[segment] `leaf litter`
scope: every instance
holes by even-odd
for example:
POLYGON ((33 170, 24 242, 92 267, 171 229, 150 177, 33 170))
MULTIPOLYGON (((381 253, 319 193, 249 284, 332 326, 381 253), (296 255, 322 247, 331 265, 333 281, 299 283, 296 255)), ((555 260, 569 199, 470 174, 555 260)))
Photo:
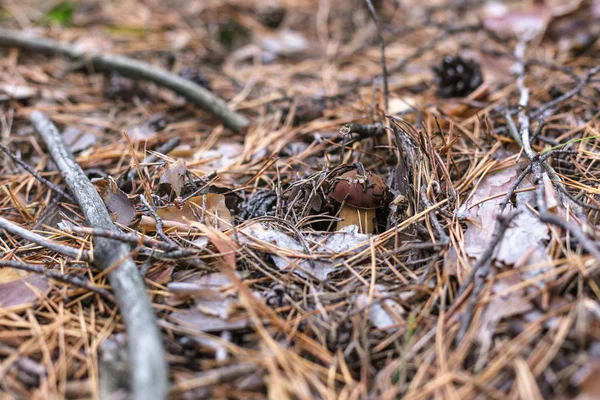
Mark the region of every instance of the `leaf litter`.
MULTIPOLYGON (((586 241, 598 241, 598 171, 597 75, 592 74, 598 54, 597 1, 541 2, 380 2, 372 1, 386 50, 388 96, 383 86, 380 41, 367 4, 337 0, 328 2, 286 2, 267 7, 261 2, 185 4, 127 2, 118 7, 74 2, 63 16, 47 19, 48 10, 33 13, 28 1, 12 4, 1 26, 14 29, 32 25, 41 35, 78 46, 81 51, 107 51, 136 58, 210 90, 253 123, 241 132, 230 131, 219 119, 159 85, 24 50, 1 47, 0 139, 6 147, 52 183, 65 187, 26 118, 34 109, 45 112, 58 126, 84 172, 99 183, 99 191, 143 275, 157 315, 167 354, 172 398, 536 398, 597 398, 599 327, 597 261, 586 241), (373 235, 340 221, 340 205, 329 198, 334 181, 348 170, 379 175, 393 196, 372 213, 373 235), (533 162, 508 127, 510 118, 520 128, 529 116, 531 150, 541 157, 553 150, 540 180, 531 174, 515 190, 503 215, 518 210, 488 258, 499 218, 499 207, 519 174, 533 162), (522 33, 532 27, 538 33, 527 41, 522 33), (123 138, 122 129, 130 130, 131 145, 123 138), (340 133, 350 123, 357 132, 340 133), (158 150, 175 138, 175 147, 158 150), (543 188, 544 207, 536 202, 543 188)), ((126 355, 126 331, 116 305, 87 289, 2 267, 0 329, 4 392, 26 399, 45 392, 52 397, 99 398, 112 368, 124 377, 128 360, 96 353, 117 343, 126 355), (40 375, 24 371, 29 364, 39 366, 40 375)), ((85 233, 73 233, 84 225, 80 209, 17 166, 0 159, 0 206, 2 217, 54 241, 79 250, 93 250, 94 236, 110 234, 91 226, 85 233)), ((56 272, 81 278, 93 287, 111 289, 104 272, 3 231, 0 241, 2 260, 45 263, 56 272)), ((127 379, 118 379, 121 393, 127 393, 127 379)))

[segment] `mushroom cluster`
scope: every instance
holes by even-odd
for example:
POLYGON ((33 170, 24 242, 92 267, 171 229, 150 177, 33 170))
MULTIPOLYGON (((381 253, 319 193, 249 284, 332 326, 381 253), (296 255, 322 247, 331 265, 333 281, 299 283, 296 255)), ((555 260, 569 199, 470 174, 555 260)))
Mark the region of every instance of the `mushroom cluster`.
POLYGON ((362 233, 373 233, 376 225, 376 209, 382 207, 385 203, 387 192, 387 188, 381 177, 369 171, 362 171, 362 173, 355 169, 344 173, 335 178, 329 197, 340 204, 340 209, 337 215, 340 219, 337 226, 338 230, 345 226, 352 225, 357 225, 362 233))

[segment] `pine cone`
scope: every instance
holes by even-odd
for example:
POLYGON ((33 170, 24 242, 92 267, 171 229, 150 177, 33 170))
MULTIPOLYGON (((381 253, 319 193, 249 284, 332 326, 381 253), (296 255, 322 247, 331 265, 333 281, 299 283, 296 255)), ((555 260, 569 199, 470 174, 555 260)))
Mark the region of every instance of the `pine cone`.
POLYGON ((437 86, 437 95, 442 98, 461 97, 466 96, 472 92, 483 82, 483 78, 479 64, 471 60, 465 60, 458 56, 446 56, 440 66, 434 66, 432 69, 436 76, 434 81, 437 86))
POLYGON ((277 200, 277 194, 273 191, 266 189, 259 189, 250 195, 241 205, 240 219, 245 220, 267 215, 272 216, 276 214, 277 200))

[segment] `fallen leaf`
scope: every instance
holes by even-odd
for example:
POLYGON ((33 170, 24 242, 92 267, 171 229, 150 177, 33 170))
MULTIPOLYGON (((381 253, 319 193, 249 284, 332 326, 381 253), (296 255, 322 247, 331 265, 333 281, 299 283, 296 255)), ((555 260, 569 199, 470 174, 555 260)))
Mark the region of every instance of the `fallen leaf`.
POLYGON ((269 52, 276 55, 289 56, 295 55, 304 51, 307 49, 309 44, 306 38, 300 33, 288 30, 282 30, 274 33, 263 35, 258 38, 258 43, 260 47, 269 52))
POLYGON ((399 304, 391 299, 385 297, 391 297, 392 293, 388 292, 385 286, 377 284, 375 285, 373 299, 369 305, 369 293, 362 293, 357 296, 356 300, 356 304, 359 309, 368 309, 368 317, 372 324, 377 328, 383 330, 394 330, 405 320, 401 317, 405 312, 404 308, 399 304))
POLYGON ((193 157, 194 161, 199 161, 206 160, 205 166, 211 169, 218 170, 224 169, 234 164, 243 153, 244 148, 239 142, 225 142, 220 144, 217 148, 196 153, 193 157))
POLYGON ((176 205, 158 209, 157 212, 166 225, 168 221, 178 223, 184 225, 188 230, 191 222, 198 222, 213 226, 220 230, 226 230, 232 227, 232 218, 230 210, 227 208, 225 196, 221 194, 211 193, 198 196, 189 199, 183 204, 183 208, 179 209, 176 205))
POLYGON ((493 234, 496 221, 496 215, 502 198, 497 198, 482 202, 480 202, 492 196, 500 195, 507 192, 517 175, 516 168, 507 168, 498 172, 486 175, 479 183, 475 192, 466 206, 462 206, 458 213, 463 213, 472 218, 475 223, 468 224, 468 228, 465 232, 465 252, 471 257, 478 259, 484 253, 493 234))
POLYGON ((0 102, 11 100, 24 100, 34 96, 37 92, 37 89, 27 86, 18 85, 10 84, 2 84, 0 87, 0 102))
POLYGON ((550 11, 544 6, 536 2, 532 2, 526 5, 523 3, 518 7, 510 7, 498 1, 493 1, 486 4, 484 11, 484 25, 489 29, 499 31, 510 32, 517 35, 521 35, 528 31, 542 31, 547 25, 551 17, 550 11))
POLYGON ((168 193, 171 191, 178 197, 180 196, 184 186, 186 177, 187 169, 184 159, 178 159, 175 163, 171 164, 162 174, 159 181, 163 189, 168 193))
MULTIPOLYGON (((503 194, 509 190, 519 172, 515 166, 484 177, 479 184, 477 189, 467 205, 468 214, 477 224, 469 224, 465 234, 465 251, 469 256, 478 260, 485 251, 492 238, 496 223, 500 205, 504 198, 503 194), (490 199, 493 195, 498 197, 490 199)), ((546 261, 551 259, 545 255, 545 246, 543 242, 549 238, 548 227, 525 205, 533 201, 533 192, 523 192, 516 195, 517 208, 521 211, 513 221, 497 248, 495 256, 497 260, 509 265, 514 265, 524 254, 529 253, 536 256, 535 260, 529 258, 529 263, 546 261)), ((528 184, 523 183, 518 187, 522 189, 532 186, 528 184)), ((505 212, 511 209, 509 205, 505 212)))
POLYGON ((161 267, 151 269, 147 274, 146 278, 153 282, 160 284, 167 284, 171 279, 174 268, 173 266, 166 267, 160 266, 161 267))
POLYGON ((244 329, 248 327, 250 323, 247 316, 225 319, 205 314, 195 307, 191 307, 180 311, 173 311, 170 316, 177 324, 189 326, 197 329, 202 332, 219 332, 225 330, 230 331, 244 329))
MULTIPOLYGON (((482 316, 479 330, 477 338, 481 344, 485 347, 490 345, 496 326, 502 319, 513 316, 525 314, 533 309, 532 303, 526 298, 526 294, 524 290, 518 290, 504 296, 497 297, 488 304, 482 316)), ((514 285, 520 283, 521 279, 518 275, 511 275, 506 278, 494 282, 492 291, 494 294, 502 292, 514 285)))
POLYGON ((132 202, 129 198, 118 186, 112 177, 95 180, 94 183, 110 214, 113 220, 114 221, 122 225, 130 225, 135 218, 135 208, 132 202))
POLYGON ((518 36, 532 30, 539 33, 545 32, 551 21, 556 18, 569 14, 577 10, 584 2, 581 0, 547 0, 540 2, 516 2, 512 4, 507 4, 497 1, 489 1, 484 8, 483 23, 489 29, 499 31, 512 32, 518 36))
POLYGON ((23 278, 23 277, 27 276, 27 273, 13 268, 12 268, 5 267, 0 269, 0 283, 6 283, 23 278))
MULTIPOLYGON (((260 223, 255 223, 240 229, 240 242, 255 245, 261 245, 254 239, 272 246, 265 251, 271 252, 271 257, 276 266, 283 271, 288 271, 293 269, 294 273, 304 277, 311 276, 324 281, 330 272, 339 267, 335 260, 330 260, 331 256, 347 251, 356 247, 356 251, 360 251, 368 246, 367 242, 370 236, 365 234, 358 233, 358 227, 354 225, 345 227, 334 233, 312 234, 305 237, 307 243, 319 243, 313 251, 312 263, 308 260, 311 256, 307 254, 306 249, 299 240, 281 231, 270 228, 260 223)), ((263 245, 261 250, 265 250, 263 245)))
POLYGON ((41 292, 45 292, 49 287, 48 279, 40 275, 34 274, 27 277, 0 284, 0 307, 5 308, 9 308, 23 306, 34 302, 38 297, 36 292, 29 287, 31 286, 41 292))
POLYGON ((96 143, 97 139, 96 135, 92 134, 88 132, 85 132, 73 127, 67 127, 63 132, 63 138, 65 142, 71 151, 75 153, 86 149, 96 143))
POLYGON ((573 375, 572 380, 575 386, 579 388, 579 393, 575 400, 594 400, 600 398, 600 343, 597 342, 592 344, 590 354, 591 356, 589 360, 573 375))
POLYGON ((193 297, 197 299, 217 300, 222 299, 225 297, 221 289, 224 287, 231 287, 231 282, 223 273, 211 273, 194 280, 179 282, 172 282, 167 285, 168 290, 177 296, 182 296, 193 297))
POLYGON ((210 227, 210 226, 198 223, 194 223, 193 225, 198 228, 209 237, 210 241, 217 249, 221 254, 226 264, 232 269, 231 273, 234 274, 234 272, 237 268, 236 254, 235 252, 239 246, 227 236, 221 232, 210 227))
POLYGON ((392 97, 389 99, 389 103, 388 112, 391 114, 398 114, 415 109, 417 102, 414 97, 404 97, 400 98, 396 97, 392 97))

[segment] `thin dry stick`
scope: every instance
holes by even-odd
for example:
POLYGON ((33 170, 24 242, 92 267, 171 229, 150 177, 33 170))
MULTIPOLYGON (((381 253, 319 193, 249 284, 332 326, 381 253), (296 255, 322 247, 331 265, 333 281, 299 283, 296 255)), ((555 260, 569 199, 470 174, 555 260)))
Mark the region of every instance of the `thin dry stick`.
POLYGON ((74 198, 69 194, 68 194, 46 179, 39 174, 30 166, 10 151, 7 147, 0 143, 0 149, 6 154, 17 164, 39 181, 48 187, 52 190, 64 197, 70 201, 75 202, 74 198))
POLYGON ((67 233, 73 232, 108 238, 121 241, 135 245, 138 245, 140 242, 149 247, 155 248, 166 251, 176 250, 180 248, 179 246, 174 246, 146 236, 141 237, 133 233, 115 232, 117 231, 96 228, 82 227, 71 227, 66 229, 67 233))
MULTIPOLYGON (((167 368, 161 336, 156 324, 156 319, 142 279, 131 256, 129 247, 124 243, 106 238, 96 237, 94 243, 94 265, 103 270, 121 263, 117 268, 113 268, 109 274, 109 279, 126 326, 128 337, 129 355, 131 363, 131 378, 134 400, 165 399, 167 391, 167 368)), ((89 225, 108 230, 117 230, 113 223, 103 202, 98 193, 68 150, 60 133, 51 121, 43 114, 36 111, 31 114, 30 118, 45 144, 53 160, 70 190, 74 194, 89 225)))
POLYGON ((88 251, 57 243, 45 237, 23 228, 0 216, 0 229, 3 229, 12 234, 17 235, 27 240, 66 256, 77 260, 90 261, 92 257, 88 251))
POLYGON ((575 87, 571 90, 543 105, 530 114, 532 118, 536 118, 540 116, 548 110, 555 107, 561 103, 575 96, 581 92, 581 91, 589 82, 596 74, 600 73, 600 65, 598 65, 588 71, 581 79, 575 87))
POLYGON ((382 73, 384 89, 384 100, 385 110, 388 111, 389 99, 388 74, 387 72, 385 52, 385 43, 375 9, 371 0, 365 0, 369 10, 371 16, 376 27, 377 32, 380 43, 382 73))
POLYGON ((195 377, 185 381, 180 382, 173 390, 176 392, 184 392, 196 388, 204 387, 221 383, 225 383, 229 382, 256 371, 257 367, 256 365, 246 364, 239 364, 215 369, 204 372, 195 377))
POLYGON ((53 54, 59 54, 76 59, 83 60, 97 70, 114 72, 137 79, 145 79, 168 88, 192 101, 221 120, 228 127, 236 131, 241 131, 250 124, 244 116, 229 109, 224 101, 202 87, 192 82, 149 64, 121 55, 85 53, 68 44, 60 43, 50 39, 32 37, 23 32, 14 30, 0 29, 0 45, 7 46, 12 46, 24 49, 46 52, 53 54))
POLYGON ((163 222, 156 210, 146 199, 143 195, 139 195, 139 198, 142 203, 148 210, 152 216, 155 220, 156 224, 155 226, 156 232, 161 238, 165 242, 171 246, 178 248, 181 248, 175 242, 164 233, 163 226, 163 222))
POLYGON ((52 279, 62 282, 67 283, 80 288, 95 292, 107 300, 114 302, 114 298, 110 292, 104 289, 93 286, 90 282, 77 276, 64 275, 58 271, 49 269, 43 266, 25 263, 13 260, 0 260, 0 267, 7 267, 40 274, 52 279))
POLYGON ((456 298, 459 298, 475 279, 475 284, 470 296, 468 305, 461 317, 460 327, 455 340, 457 346, 462 340, 470 324, 474 309, 479 295, 483 289, 488 274, 495 250, 501 242, 506 231, 509 227, 510 223, 519 212, 515 212, 506 216, 500 215, 497 218, 497 223, 492 238, 483 254, 480 256, 479 260, 473 268, 466 282, 460 288, 456 298))
MULTIPOLYGON (((449 237, 443 229, 437 218, 433 210, 429 212, 429 216, 430 220, 434 227, 438 235, 440 243, 438 243, 439 246, 443 246, 447 245, 450 241, 449 237)), ((421 188, 421 201, 423 205, 424 205, 426 209, 433 208, 433 206, 427 198, 427 192, 426 187, 424 184, 421 188)))

